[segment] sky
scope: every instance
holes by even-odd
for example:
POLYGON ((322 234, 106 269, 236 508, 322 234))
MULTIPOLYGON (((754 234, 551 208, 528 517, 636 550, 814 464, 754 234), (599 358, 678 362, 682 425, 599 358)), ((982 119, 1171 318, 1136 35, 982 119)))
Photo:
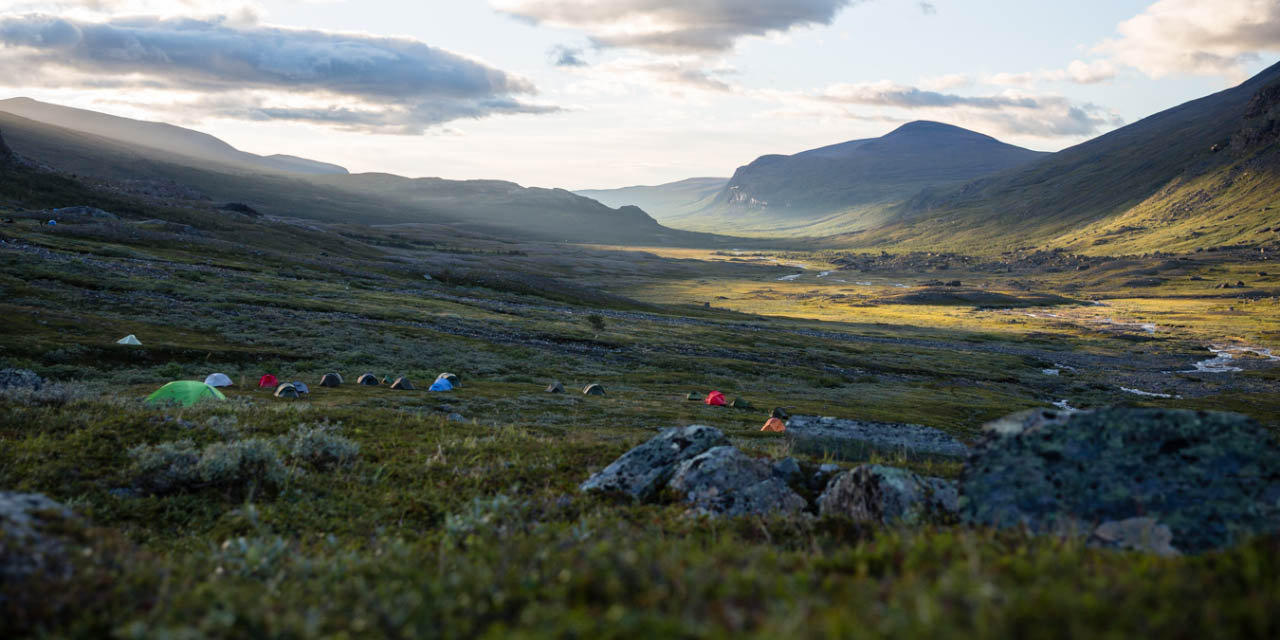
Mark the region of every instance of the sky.
POLYGON ((791 153, 857 138, 877 137, 913 119, 947 122, 1037 150, 1059 150, 1194 98, 1233 86, 1280 59, 1280 0, 1077 0, 1071 3, 1012 0, 373 0, 0 0, 0 97, 22 96, 139 119, 164 121, 210 133, 248 152, 290 154, 341 164, 351 170, 463 179, 506 179, 529 185, 580 189, 663 183, 698 176, 730 176, 735 168, 767 153, 791 153))

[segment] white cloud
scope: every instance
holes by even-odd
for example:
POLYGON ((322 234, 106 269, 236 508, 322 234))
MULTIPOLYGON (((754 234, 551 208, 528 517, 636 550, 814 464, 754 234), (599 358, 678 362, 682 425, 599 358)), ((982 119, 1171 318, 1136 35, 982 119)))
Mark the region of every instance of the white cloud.
POLYGON ((1107 60, 1095 60, 1087 62, 1080 60, 1074 60, 1064 69, 1044 69, 1030 72, 1012 73, 997 73, 983 78, 984 83, 998 86, 1027 87, 1044 82, 1066 82, 1083 85, 1096 84, 1112 81, 1116 76, 1117 70, 1114 64, 1107 60))
POLYGON ((1117 26, 1119 37, 1103 42, 1095 50, 1111 55, 1117 62, 1134 67, 1153 77, 1181 74, 1220 75, 1239 80, 1244 77, 1244 65, 1259 59, 1262 54, 1280 52, 1280 0, 1159 0, 1138 15, 1117 26))
POLYGON ((495 8, 509 15, 535 23, 584 31, 595 46, 602 48, 633 48, 659 52, 718 52, 732 49, 737 41, 748 36, 776 35, 798 27, 830 24, 842 9, 865 0, 493 0, 495 8))

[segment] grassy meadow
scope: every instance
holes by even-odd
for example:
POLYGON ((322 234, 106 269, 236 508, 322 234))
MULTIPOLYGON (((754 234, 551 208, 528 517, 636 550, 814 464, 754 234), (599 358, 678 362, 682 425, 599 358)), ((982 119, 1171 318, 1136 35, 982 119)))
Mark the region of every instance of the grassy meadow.
MULTIPOLYGON (((1277 369, 1264 356, 1240 354, 1236 374, 1189 373, 1214 344, 1280 348, 1280 277, 1253 257, 1215 251, 1169 266, 1167 256, 1135 256, 1081 271, 1031 267, 839 270, 839 252, 660 250, 502 242, 421 224, 376 227, 248 218, 209 210, 145 208, 118 220, 44 225, 14 202, 2 213, 18 220, 0 228, 0 367, 31 368, 54 383, 43 391, 0 393, 0 488, 48 494, 84 517, 66 533, 84 544, 70 577, 47 575, 0 588, 0 637, 290 637, 1259 637, 1280 637, 1280 537, 1263 538, 1224 552, 1175 559, 1089 549, 1078 542, 948 526, 897 530, 820 517, 711 519, 692 517, 670 495, 651 505, 579 493, 581 481, 663 427, 709 423, 751 454, 849 467, 859 461, 796 450, 785 435, 758 432, 772 406, 800 414, 929 425, 972 441, 983 423, 1017 410, 1066 401, 1077 408, 1118 404, 1237 410, 1280 429, 1277 369), (268 451, 263 469, 223 481, 162 492, 139 491, 141 451, 182 440, 207 453, 255 442, 268 451), (141 399, 165 382, 223 372, 237 382, 225 401, 184 409, 146 406, 141 399), (302 426, 359 447, 355 458, 328 465, 280 445, 302 426), (265 372, 313 386, 304 400, 279 400, 253 384, 265 372), (714 389, 751 401, 755 411, 707 407, 684 396, 714 389), (417 392, 353 385, 363 372, 413 379, 417 392), (446 394, 424 390, 444 370, 460 375, 462 387, 446 394), (346 386, 318 389, 321 374, 342 372, 346 386), (604 398, 577 392, 591 382, 607 388, 604 398), (139 336, 141 348, 114 344, 127 333, 139 336), (556 379, 570 389, 564 396, 543 392, 556 379)), ((953 478, 960 464, 869 453, 868 459, 953 478)))

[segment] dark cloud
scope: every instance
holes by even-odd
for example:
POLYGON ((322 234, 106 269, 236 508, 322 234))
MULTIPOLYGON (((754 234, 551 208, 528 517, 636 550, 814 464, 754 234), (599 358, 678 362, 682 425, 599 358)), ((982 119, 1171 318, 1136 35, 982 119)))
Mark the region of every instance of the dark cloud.
POLYGON ((584 54, 583 49, 562 45, 555 45, 549 51, 549 55, 553 66, 562 67, 578 67, 589 66, 583 56, 584 54))
POLYGON ((147 86, 215 94, 225 92, 285 93, 321 105, 315 108, 265 106, 255 111, 257 117, 303 120, 402 133, 416 133, 433 125, 464 118, 480 118, 499 113, 540 113, 549 108, 522 103, 518 98, 536 93, 532 83, 484 64, 413 40, 251 26, 238 27, 223 19, 170 19, 135 17, 96 23, 39 15, 0 17, 0 63, 10 84, 35 81, 58 87, 147 86))
POLYGON ((830 24, 841 10, 865 0, 507 0, 498 4, 498 8, 509 15, 537 24, 544 24, 584 30, 598 48, 625 47, 664 51, 722 51, 732 48, 736 41, 745 36, 784 32, 796 27, 819 24, 830 24))
POLYGON ((911 110, 933 110, 937 113, 953 114, 952 119, 980 123, 1005 135, 1021 135, 1043 137, 1075 137, 1091 135, 1108 128, 1124 124, 1123 120, 1106 108, 1092 104, 1076 104, 1062 96, 1019 96, 1015 95, 967 96, 930 91, 887 83, 835 85, 816 97, 821 102, 850 106, 884 107, 911 110))

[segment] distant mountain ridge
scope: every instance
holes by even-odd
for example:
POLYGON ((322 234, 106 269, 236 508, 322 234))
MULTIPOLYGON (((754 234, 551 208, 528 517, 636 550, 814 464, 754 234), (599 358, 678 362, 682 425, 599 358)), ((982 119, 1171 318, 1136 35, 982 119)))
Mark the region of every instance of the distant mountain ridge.
POLYGON ((120 117, 87 110, 46 103, 23 97, 0 100, 0 112, 6 112, 39 122, 95 135, 135 145, 252 170, 321 175, 346 174, 348 170, 338 165, 284 155, 261 156, 239 150, 214 136, 164 123, 150 122, 120 117))
POLYGON ((617 189, 575 190, 578 195, 595 199, 609 206, 616 207, 635 205, 650 213, 661 223, 677 220, 683 216, 707 207, 728 183, 728 178, 712 178, 705 177, 688 179, 661 185, 625 187, 617 189))

